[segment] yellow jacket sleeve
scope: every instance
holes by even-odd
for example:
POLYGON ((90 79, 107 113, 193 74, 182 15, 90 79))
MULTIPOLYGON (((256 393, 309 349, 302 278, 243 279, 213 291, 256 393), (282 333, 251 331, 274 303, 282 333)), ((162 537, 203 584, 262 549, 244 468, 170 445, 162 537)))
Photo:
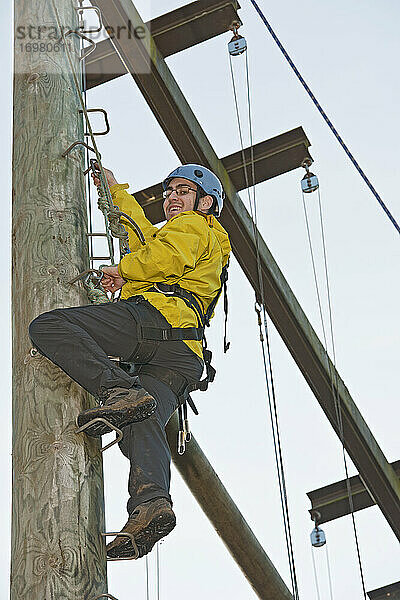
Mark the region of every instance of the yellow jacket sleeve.
MULTIPOLYGON (((115 184, 110 187, 110 191, 114 206, 118 206, 120 210, 130 216, 138 225, 146 239, 151 237, 158 230, 146 217, 143 210, 133 196, 126 191, 130 184, 115 184)), ((121 222, 125 227, 129 235, 129 246, 131 251, 134 251, 142 246, 136 234, 127 220, 121 217, 121 222)))
POLYGON ((189 271, 194 269, 197 261, 206 250, 209 233, 207 222, 200 216, 193 212, 184 212, 171 219, 159 230, 150 239, 146 245, 141 247, 135 252, 127 255, 120 261, 118 270, 121 276, 127 280, 139 281, 152 283, 157 282, 166 282, 175 283, 189 271))

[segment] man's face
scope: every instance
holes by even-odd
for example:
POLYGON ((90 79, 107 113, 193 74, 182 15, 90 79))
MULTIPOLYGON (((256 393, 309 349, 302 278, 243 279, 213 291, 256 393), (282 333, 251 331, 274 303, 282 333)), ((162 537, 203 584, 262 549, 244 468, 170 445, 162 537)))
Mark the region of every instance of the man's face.
POLYGON ((183 178, 175 178, 170 181, 167 190, 172 192, 168 197, 164 199, 163 206, 166 219, 168 220, 183 211, 190 211, 194 209, 196 194, 196 185, 192 182, 183 178))

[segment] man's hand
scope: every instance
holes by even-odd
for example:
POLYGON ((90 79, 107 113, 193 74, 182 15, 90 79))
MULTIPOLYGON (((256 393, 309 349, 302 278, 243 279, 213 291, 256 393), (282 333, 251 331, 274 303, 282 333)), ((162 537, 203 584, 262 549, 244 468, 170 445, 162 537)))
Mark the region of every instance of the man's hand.
POLYGON ((101 268, 104 275, 101 281, 102 287, 107 291, 111 292, 115 292, 123 286, 127 281, 121 277, 118 272, 118 268, 116 266, 112 266, 108 267, 106 266, 101 268))
MULTIPOLYGON (((107 182, 110 188, 113 185, 118 183, 112 171, 103 167, 104 172, 107 182)), ((92 170, 91 176, 94 184, 97 188, 100 184, 100 179, 99 179, 92 170)), ((95 165, 98 170, 99 170, 99 166, 97 162, 95 165)))

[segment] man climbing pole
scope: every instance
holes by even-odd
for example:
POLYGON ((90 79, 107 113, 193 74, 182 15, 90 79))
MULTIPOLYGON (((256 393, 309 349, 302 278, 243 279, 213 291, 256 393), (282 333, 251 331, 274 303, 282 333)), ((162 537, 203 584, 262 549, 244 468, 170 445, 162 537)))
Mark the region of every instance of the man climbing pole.
MULTIPOLYGON (((226 277, 226 270, 230 249, 228 235, 216 218, 222 210, 224 193, 220 181, 212 172, 200 165, 189 164, 178 167, 163 181, 164 211, 167 223, 159 229, 152 225, 135 199, 126 190, 129 184, 118 184, 112 172, 104 169, 114 204, 138 224, 144 235, 146 244, 142 245, 135 233, 129 228, 129 244, 131 252, 123 257, 117 266, 103 267, 104 276, 101 283, 105 290, 112 292, 121 289, 121 301, 102 304, 58 309, 39 315, 30 325, 31 340, 37 349, 100 401, 100 405, 81 412, 76 419, 80 427, 86 424, 85 434, 98 437, 111 430, 105 423, 95 419, 102 418, 124 431, 120 449, 130 461, 128 519, 121 532, 133 536, 141 557, 150 552, 156 542, 172 530, 176 523, 170 495, 170 452, 165 433, 165 425, 175 410, 188 402, 192 405, 189 391, 206 388, 214 373, 204 341, 204 327, 209 323, 226 277), (128 370, 109 357, 118 357, 124 363, 132 363, 128 370), (200 381, 205 361, 206 377, 200 381)), ((109 558, 128 558, 136 553, 129 535, 116 537, 106 548, 109 558)), ((95 184, 100 183, 93 175, 95 184)))

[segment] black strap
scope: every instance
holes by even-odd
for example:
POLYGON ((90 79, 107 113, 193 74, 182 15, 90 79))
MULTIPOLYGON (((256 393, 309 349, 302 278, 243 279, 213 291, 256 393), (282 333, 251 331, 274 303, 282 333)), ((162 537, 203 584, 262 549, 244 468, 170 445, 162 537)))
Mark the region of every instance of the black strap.
POLYGON ((156 292, 161 293, 167 296, 176 297, 180 298, 185 301, 188 307, 192 309, 196 314, 200 326, 204 327, 205 323, 205 317, 201 303, 195 295, 195 294, 182 288, 177 284, 168 284, 161 282, 154 283, 153 287, 145 291, 148 292, 156 292))
POLYGON ((189 340, 200 341, 203 339, 204 329, 200 327, 198 328, 193 327, 183 328, 172 327, 166 328, 162 328, 147 326, 140 326, 141 334, 142 339, 158 341, 172 341, 189 340))
MULTIPOLYGON (((222 291, 223 287, 226 294, 226 285, 228 278, 228 270, 229 262, 221 269, 220 281, 221 285, 217 292, 217 293, 209 305, 205 314, 205 325, 209 326, 211 318, 222 291)), ((224 303, 224 309, 226 305, 226 315, 227 313, 227 304, 224 303)))

